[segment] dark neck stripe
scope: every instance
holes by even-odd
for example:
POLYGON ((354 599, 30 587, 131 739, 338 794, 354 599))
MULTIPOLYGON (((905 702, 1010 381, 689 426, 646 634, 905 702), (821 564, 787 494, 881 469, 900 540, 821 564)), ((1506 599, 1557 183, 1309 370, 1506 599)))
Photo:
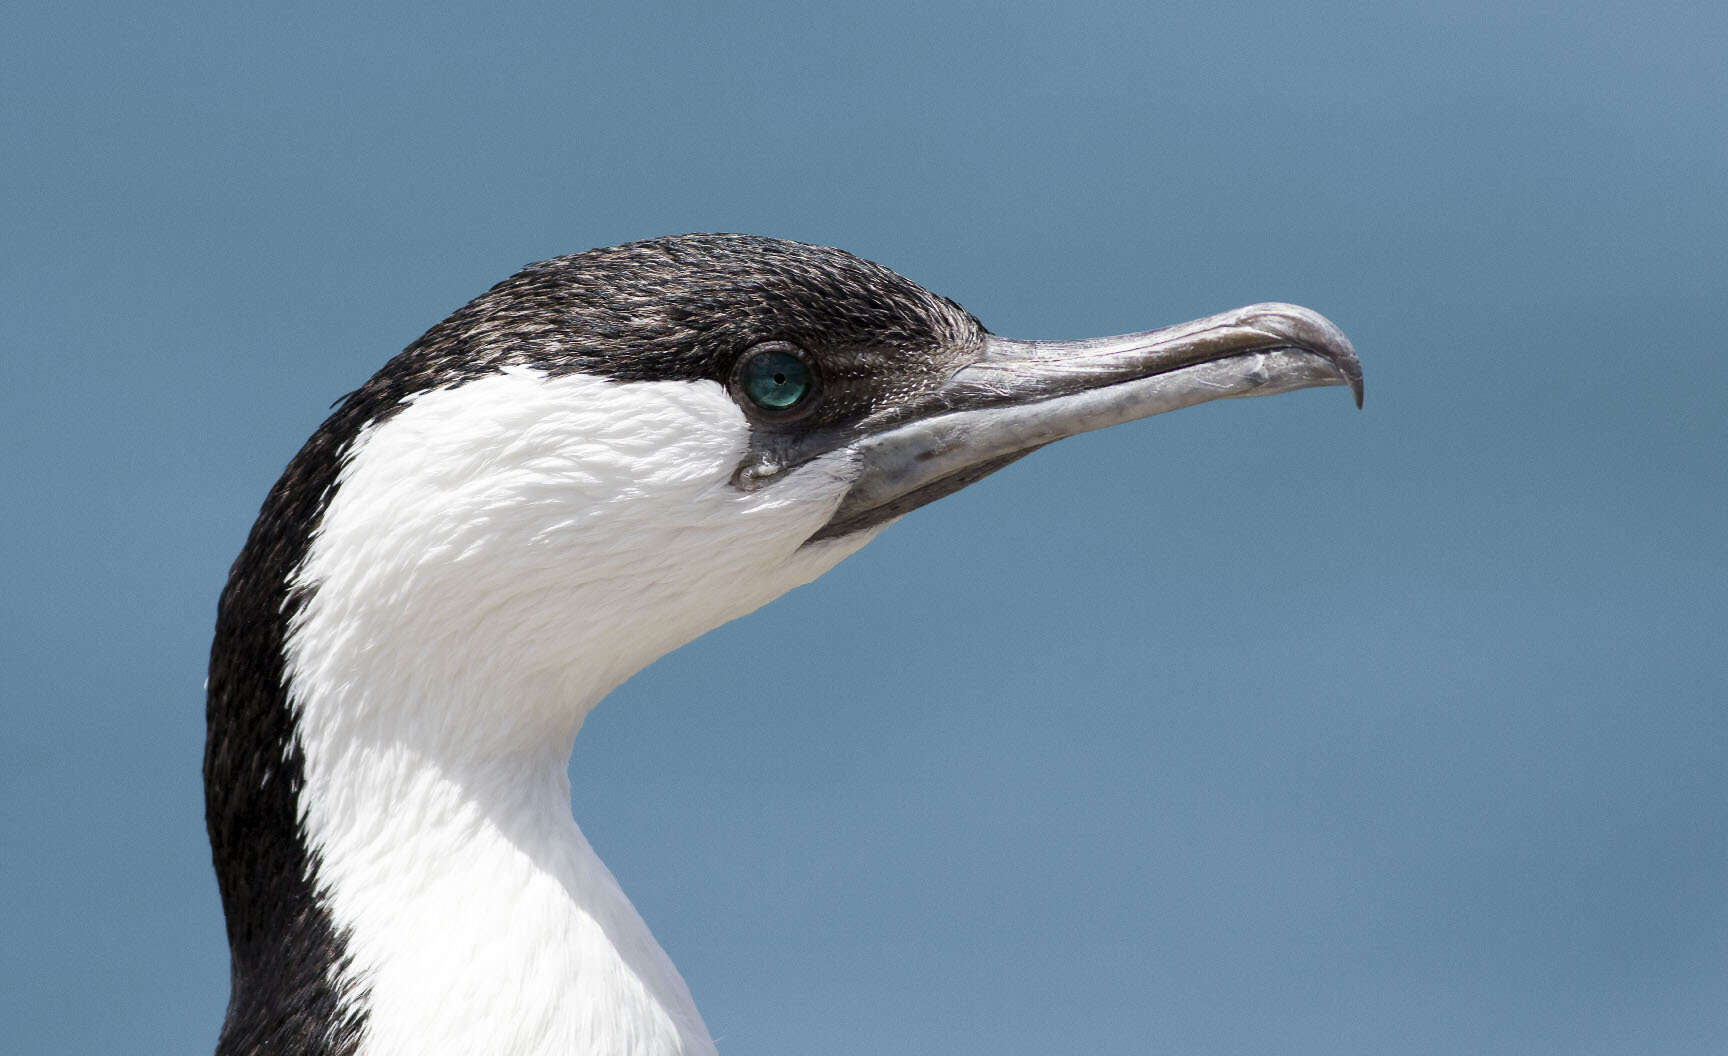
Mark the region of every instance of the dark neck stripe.
POLYGON ((363 1001, 345 1003, 362 1011, 343 1014, 343 990, 357 985, 347 971, 345 943, 320 895, 317 862, 299 822, 305 763, 288 700, 284 647, 289 622, 307 599, 288 588, 292 573, 304 560, 312 533, 337 477, 340 453, 363 423, 345 406, 307 442, 272 490, 230 574, 219 605, 207 690, 207 739, 204 766, 206 818, 231 951, 231 995, 217 1050, 218 1056, 289 1052, 320 1056, 347 1056, 357 1051, 364 1024, 363 1001))

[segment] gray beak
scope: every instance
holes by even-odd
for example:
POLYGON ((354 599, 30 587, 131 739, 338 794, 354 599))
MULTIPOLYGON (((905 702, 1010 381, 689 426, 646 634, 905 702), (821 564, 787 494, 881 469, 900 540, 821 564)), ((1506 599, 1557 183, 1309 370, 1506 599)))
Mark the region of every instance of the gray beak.
POLYGON ((1040 447, 1065 437, 1217 399, 1272 395, 1317 386, 1348 386, 1358 406, 1362 405, 1362 367, 1348 339, 1333 323, 1309 309, 1283 303, 1263 303, 1152 331, 1070 342, 1020 341, 989 337, 984 355, 956 373, 922 405, 930 411, 858 438, 847 446, 862 462, 862 473, 833 516, 811 541, 839 536, 872 527, 960 489, 1040 447))

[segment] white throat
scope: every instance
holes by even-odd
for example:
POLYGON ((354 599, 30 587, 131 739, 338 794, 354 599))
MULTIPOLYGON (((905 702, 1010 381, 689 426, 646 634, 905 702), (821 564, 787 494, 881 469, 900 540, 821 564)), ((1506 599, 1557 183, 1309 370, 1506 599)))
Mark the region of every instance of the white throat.
POLYGON ((728 482, 746 447, 748 422, 720 385, 706 382, 615 383, 582 374, 555 378, 519 368, 423 395, 355 440, 296 582, 309 593, 290 630, 287 673, 304 758, 303 820, 330 913, 347 942, 346 999, 364 1018, 362 1054, 578 1053, 613 1056, 714 1053, 714 1047, 683 981, 571 818, 566 762, 582 718, 612 687, 665 652, 817 576, 867 541, 872 533, 801 547, 837 505, 853 468, 842 454, 813 462, 771 487, 745 494, 728 482))

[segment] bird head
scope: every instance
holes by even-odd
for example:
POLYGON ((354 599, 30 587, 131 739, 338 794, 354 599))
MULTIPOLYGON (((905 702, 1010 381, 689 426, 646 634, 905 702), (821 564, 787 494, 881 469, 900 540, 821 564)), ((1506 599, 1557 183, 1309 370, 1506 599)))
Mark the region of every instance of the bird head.
MULTIPOLYGON (((1360 401, 1361 372, 1347 339, 1320 315, 1291 305, 1263 304, 1165 329, 1077 342, 1019 341, 996 337, 965 310, 885 268, 835 249, 740 235, 686 235, 597 250, 532 265, 456 311, 351 394, 325 428, 333 479, 294 585, 302 595, 289 652, 297 684, 344 684, 375 675, 425 701, 454 685, 485 686, 508 697, 591 702, 657 656, 821 574, 899 517, 1064 436, 1213 399, 1268 394, 1317 385, 1348 385, 1360 401)), ((521 708, 490 714, 477 694, 427 729, 483 729, 513 742, 536 734, 521 708)))

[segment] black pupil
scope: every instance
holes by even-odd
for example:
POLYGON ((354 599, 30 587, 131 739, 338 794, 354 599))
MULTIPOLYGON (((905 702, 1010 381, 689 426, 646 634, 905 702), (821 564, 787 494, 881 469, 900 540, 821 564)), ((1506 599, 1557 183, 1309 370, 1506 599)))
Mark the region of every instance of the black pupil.
POLYGON ((791 352, 780 349, 769 349, 755 353, 745 363, 742 375, 742 385, 745 395, 757 406, 766 410, 779 411, 790 409, 802 401, 810 393, 811 383, 809 369, 801 359, 791 352))

